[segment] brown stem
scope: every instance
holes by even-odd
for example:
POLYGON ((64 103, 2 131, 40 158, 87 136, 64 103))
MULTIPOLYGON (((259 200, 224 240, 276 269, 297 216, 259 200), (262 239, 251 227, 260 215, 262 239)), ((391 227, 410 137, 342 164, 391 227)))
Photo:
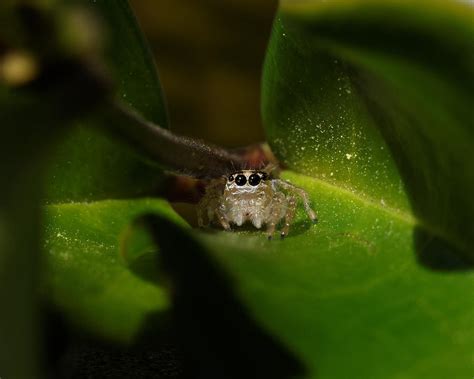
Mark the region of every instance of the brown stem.
POLYGON ((247 160, 242 156, 230 152, 222 148, 193 139, 176 135, 146 120, 125 105, 114 102, 102 111, 103 120, 102 124, 111 132, 139 151, 140 154, 144 155, 165 169, 172 171, 178 174, 187 175, 202 179, 215 178, 246 167, 247 160))

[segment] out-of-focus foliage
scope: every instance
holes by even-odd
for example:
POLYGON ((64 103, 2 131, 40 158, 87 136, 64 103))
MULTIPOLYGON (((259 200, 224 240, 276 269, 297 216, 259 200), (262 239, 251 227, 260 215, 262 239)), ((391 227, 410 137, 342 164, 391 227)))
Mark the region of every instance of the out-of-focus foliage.
MULTIPOLYGON (((36 328, 42 319, 37 309, 38 271, 40 264, 39 254, 40 216, 39 201, 45 186, 46 163, 60 138, 76 130, 74 125, 88 117, 103 106, 108 93, 108 86, 101 70, 102 51, 99 22, 93 9, 61 2, 11 2, 2 5, 0 17, 6 27, 0 32, 0 84, 1 166, 2 176, 0 214, 0 301, 2 312, 0 327, 0 376, 24 378, 38 377, 38 360, 40 348, 37 341, 40 334, 36 328)), ((112 194, 133 196, 141 191, 140 180, 156 183, 156 168, 146 170, 142 159, 128 153, 123 148, 94 132, 84 132, 75 136, 69 147, 61 146, 62 152, 54 157, 55 172, 48 177, 49 200, 59 201, 99 197, 112 194), (114 163, 108 166, 102 162, 108 161, 114 163)), ((151 57, 142 41, 127 1, 115 2, 110 9, 104 1, 99 6, 107 8, 109 20, 128 27, 121 40, 134 47, 123 46, 121 55, 117 46, 112 50, 117 61, 132 57, 136 65, 116 66, 117 70, 107 70, 121 89, 120 95, 129 95, 129 102, 153 121, 167 123, 159 86, 151 57), (150 89, 147 96, 145 87, 150 89)))
POLYGON ((162 287, 162 279, 153 255, 149 260, 145 254, 156 250, 140 250, 140 259, 133 259, 128 243, 127 228, 143 213, 152 212, 168 218, 181 225, 186 225, 174 212, 166 201, 157 199, 144 199, 140 200, 107 200, 94 202, 89 204, 77 203, 51 205, 46 207, 45 217, 46 229, 44 233, 44 249, 48 257, 49 265, 44 294, 60 307, 71 323, 80 328, 106 339, 121 342, 132 342, 140 333, 144 333, 148 323, 152 322, 159 323, 159 315, 168 310, 168 296, 162 287), (152 319, 152 315, 158 316, 152 319))
MULTIPOLYGON (((146 163, 125 145, 117 142, 104 135, 95 119, 82 121, 59 147, 53 158, 47 186, 47 202, 51 203, 116 198, 136 197, 158 189, 161 185, 161 171, 155 166, 146 163)), ((150 51, 135 23, 135 16, 126 1, 101 1, 89 1, 90 8, 85 8, 94 21, 100 24, 104 34, 106 71, 109 75, 117 98, 133 108, 148 120, 164 128, 168 128, 168 119, 160 84, 150 51)))
MULTIPOLYGON (((0 375, 7 377, 37 377, 39 347, 37 341, 38 334, 37 326, 40 321, 36 296, 39 262, 39 199, 46 160, 53 146, 64 132, 77 118, 89 114, 96 104, 103 100, 106 87, 100 78, 77 60, 77 56, 87 49, 72 42, 66 47, 63 38, 67 34, 56 21, 58 15, 66 15, 63 8, 53 9, 44 4, 9 2, 2 5, 0 17, 6 26, 0 33, 0 123, 2 136, 0 140, 2 182, 0 192, 0 304, 2 309, 0 327, 0 375)), ((75 26, 71 25, 72 30, 81 30, 75 26)))

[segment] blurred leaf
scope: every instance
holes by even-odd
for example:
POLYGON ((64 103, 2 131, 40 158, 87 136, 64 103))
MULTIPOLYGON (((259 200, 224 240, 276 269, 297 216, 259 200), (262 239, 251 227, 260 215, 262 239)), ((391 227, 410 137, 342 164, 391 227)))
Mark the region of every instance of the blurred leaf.
MULTIPOLYGON (((95 126, 96 120, 90 120, 87 125, 83 122, 61 145, 55 155, 48 181, 47 199, 48 203, 114 198, 135 197, 155 190, 161 185, 161 172, 156 166, 146 163, 126 146, 103 135, 95 126)), ((115 86, 116 97, 132 107, 147 119, 164 128, 168 128, 168 122, 166 108, 153 58, 138 26, 135 17, 126 0, 113 1, 109 0, 89 1, 90 20, 82 20, 91 23, 90 28, 101 20, 104 25, 107 55, 106 59, 107 69, 115 86)))
MULTIPOLYGON (((6 8, 8 17, 4 17, 3 8, 1 18, 7 20, 7 33, 1 33, 0 80, 1 169, 2 175, 0 214, 0 301, 2 308, 0 327, 0 376, 24 378, 38 377, 39 362, 38 325, 42 320, 37 308, 39 252, 39 199, 42 193, 45 168, 51 151, 60 139, 78 119, 84 120, 104 104, 108 88, 99 69, 93 64, 101 61, 101 56, 89 56, 100 52, 100 45, 86 41, 95 25, 94 14, 84 13, 83 9, 59 3, 57 8, 50 3, 46 5, 27 2, 14 2, 6 8), (75 30, 77 39, 72 34, 75 30)), ((105 195, 103 183, 115 190, 114 194, 137 194, 143 189, 140 180, 144 178, 148 189, 156 182, 156 169, 148 169, 143 177, 135 176, 140 169, 143 174, 145 165, 134 155, 123 153, 123 147, 112 143, 102 136, 103 146, 89 134, 85 132, 75 139, 60 158, 65 165, 81 167, 79 180, 69 180, 76 172, 64 168, 53 171, 51 187, 64 196, 54 197, 55 202, 67 196, 67 200, 105 195), (113 171, 103 162, 112 159, 117 171, 113 171), (81 148, 81 139, 86 148, 79 157, 73 155, 81 148), (123 178, 129 181, 128 191, 118 185, 124 184, 123 178), (67 177, 61 177, 61 169, 67 177)), ((160 122, 166 122, 156 75, 151 72, 152 64, 149 53, 138 43, 140 38, 127 4, 122 2, 123 23, 129 22, 135 48, 127 51, 133 56, 138 67, 127 66, 129 78, 125 77, 121 84, 124 94, 139 94, 131 96, 131 103, 148 117, 160 122), (135 85, 151 89, 139 93, 135 85)), ((117 304, 112 297, 107 305, 108 316, 117 322, 98 334, 125 340, 135 332, 140 320, 140 311, 146 313, 155 307, 162 309, 166 304, 161 291, 155 288, 139 287, 128 270, 107 267, 82 288, 76 281, 77 292, 90 290, 89 295, 99 288, 101 273, 111 279, 123 279, 131 291, 136 287, 134 308, 126 317, 113 309, 117 304)), ((63 268, 59 294, 73 290, 70 283, 91 268, 83 264, 83 273, 63 268)), ((143 201, 143 209, 169 214, 173 213, 165 203, 157 201, 148 205, 143 201)), ((104 304, 90 296, 89 303, 82 298, 81 309, 98 308, 104 304)), ((86 311, 83 319, 73 319, 78 324, 100 325, 100 318, 91 321, 86 311)), ((63 243, 61 259, 72 254, 63 243)), ((67 309, 68 300, 59 296, 55 299, 67 309)), ((102 235, 100 247, 109 248, 102 235)), ((135 205, 136 212, 140 212, 140 204, 135 205)), ((53 247, 61 244, 50 240, 53 247)), ((53 207, 61 209, 62 205, 56 203, 53 207)), ((73 263, 80 267, 80 259, 73 263)), ((111 59, 122 59, 121 54, 111 59)), ((56 227, 53 221, 48 227, 56 227)), ((81 247, 88 246, 85 240, 81 247)))
POLYGON ((39 377, 40 359, 40 349, 38 324, 42 321, 38 306, 37 292, 38 284, 40 211, 39 200, 43 186, 42 178, 50 151, 73 122, 90 114, 91 110, 103 101, 106 87, 101 78, 68 50, 64 51, 56 39, 54 23, 55 15, 46 7, 31 3, 8 2, 0 11, 6 33, 1 32, 0 75, 0 171, 3 179, 0 188, 0 304, 1 308, 0 327, 0 373, 1 377, 30 378, 39 377), (48 39, 48 44, 41 44, 42 39, 48 39))
POLYGON ((45 216, 44 249, 48 256, 47 278, 44 290, 46 296, 62 309, 69 322, 92 334, 111 340, 123 342, 132 342, 146 327, 147 318, 154 314, 158 315, 168 309, 168 296, 157 283, 147 279, 160 280, 155 260, 142 262, 132 256, 119 255, 120 243, 126 240, 127 227, 142 213, 154 212, 180 225, 185 225, 184 221, 175 213, 166 201, 155 199, 143 199, 141 200, 107 200, 89 203, 60 204, 47 206, 45 216))
POLYGON ((143 35, 131 8, 126 0, 89 0, 92 10, 101 16, 106 25, 107 49, 107 59, 108 67, 112 72, 112 77, 115 81, 117 97, 136 110, 149 121, 159 125, 164 128, 168 128, 168 120, 166 106, 153 56, 143 35))
POLYGON ((41 183, 40 175, 44 167, 45 152, 55 139, 54 135, 64 126, 53 121, 54 110, 36 99, 18 96, 14 99, 1 93, 0 98, 0 170, 2 177, 0 188, 0 303, 1 310, 0 325, 0 371, 2 376, 23 378, 36 377, 39 368, 37 318, 38 314, 36 296, 39 241, 39 222, 38 189, 41 183), (35 125, 31 123, 31 114, 35 114, 35 125))
POLYGON ((94 106, 103 100, 103 89, 99 80, 84 67, 76 62, 64 60, 57 64, 61 73, 68 71, 68 85, 64 86, 61 76, 53 76, 57 81, 51 80, 51 72, 42 72, 40 78, 27 88, 13 89, 0 82, 0 171, 3 179, 0 188, 0 302, 1 306, 0 333, 0 370, 2 376, 23 378, 38 377, 39 361, 38 325, 41 319, 37 307, 38 268, 40 261, 39 247, 40 213, 39 203, 44 183, 41 179, 47 166, 46 162, 50 152, 63 134, 78 117, 89 114, 94 106), (32 87, 42 87, 41 96, 32 87), (91 90, 95 91, 84 99, 83 94, 91 90))

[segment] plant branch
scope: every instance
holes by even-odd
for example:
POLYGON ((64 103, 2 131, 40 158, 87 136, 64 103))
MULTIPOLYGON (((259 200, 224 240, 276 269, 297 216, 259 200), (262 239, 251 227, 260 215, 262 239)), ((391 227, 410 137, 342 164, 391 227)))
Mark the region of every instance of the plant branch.
POLYGON ((176 135, 152 123, 147 121, 131 109, 117 102, 112 102, 103 109, 101 116, 102 126, 114 135, 133 147, 140 153, 166 169, 179 174, 191 176, 201 179, 213 178, 228 174, 233 171, 242 169, 248 165, 245 157, 216 146, 194 139, 176 135))

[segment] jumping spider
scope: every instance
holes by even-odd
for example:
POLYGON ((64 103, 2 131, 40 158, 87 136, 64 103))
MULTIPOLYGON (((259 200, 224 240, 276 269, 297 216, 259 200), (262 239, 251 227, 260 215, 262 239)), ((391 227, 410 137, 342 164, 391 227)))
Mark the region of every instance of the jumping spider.
POLYGON ((226 230, 231 230, 231 223, 240 226, 249 220, 258 230, 266 223, 268 239, 272 238, 278 224, 283 220, 283 225, 280 234, 283 239, 288 233, 290 225, 295 216, 298 198, 301 200, 308 216, 313 222, 317 222, 317 216, 310 206, 307 192, 283 180, 271 177, 270 173, 265 170, 242 170, 231 174, 226 178, 224 177, 210 180, 205 193, 197 208, 199 227, 205 226, 202 216, 206 215, 209 223, 216 220, 226 230))

